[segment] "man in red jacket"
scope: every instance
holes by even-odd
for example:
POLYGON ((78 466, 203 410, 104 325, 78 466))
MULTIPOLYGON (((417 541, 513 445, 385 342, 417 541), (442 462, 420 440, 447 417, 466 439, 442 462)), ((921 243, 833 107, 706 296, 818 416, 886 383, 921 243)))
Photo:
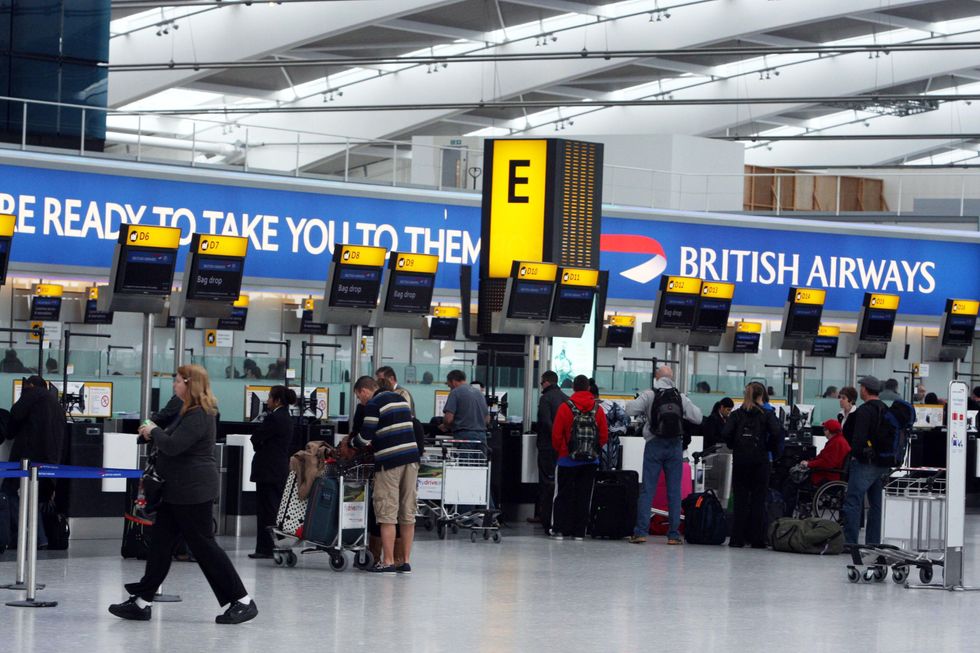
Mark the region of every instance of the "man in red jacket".
POLYGON ((809 460, 802 461, 792 470, 797 474, 790 474, 783 488, 786 516, 791 517, 795 511, 798 501, 798 494, 800 485, 808 482, 803 475, 810 470, 809 484, 815 489, 827 482, 841 480, 840 472, 829 470, 838 470, 844 468, 848 456, 852 450, 849 443, 838 420, 830 419, 822 423, 824 435, 829 439, 819 455, 809 460), (795 482, 794 476, 800 480, 795 482))
POLYGON ((605 414, 589 390, 590 386, 589 379, 582 374, 573 379, 573 393, 568 401, 559 407, 555 416, 552 433, 552 444, 558 456, 556 475, 556 490, 553 513, 552 537, 559 540, 568 537, 579 541, 584 539, 589 517, 589 506, 595 474, 599 461, 599 452, 608 440, 608 426, 605 414))

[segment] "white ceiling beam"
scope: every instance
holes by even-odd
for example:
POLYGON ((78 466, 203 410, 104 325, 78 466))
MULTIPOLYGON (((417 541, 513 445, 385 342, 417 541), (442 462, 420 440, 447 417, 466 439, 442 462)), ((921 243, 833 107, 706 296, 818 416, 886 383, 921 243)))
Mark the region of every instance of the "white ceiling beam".
POLYGON ((488 41, 485 33, 477 31, 433 24, 424 22, 398 18, 381 22, 378 26, 407 32, 425 34, 452 39, 462 39, 477 42, 484 42, 488 41))
MULTIPOLYGON (((353 85, 331 106, 383 104, 396 100, 403 104, 454 102, 475 98, 490 100, 513 97, 585 77, 602 75, 633 62, 598 57, 551 61, 544 65, 520 61, 493 61, 451 66, 435 75, 426 75, 424 66, 415 66, 353 85)), ((734 2, 696 4, 674 14, 667 29, 657 31, 657 47, 668 49, 688 48, 835 18, 880 8, 880 0, 824 0, 806 3, 771 2, 767 0, 741 0, 734 2)), ((410 131, 416 133, 422 126, 459 112, 455 109, 433 109, 401 111, 378 110, 331 113, 328 120, 317 114, 267 114, 242 117, 242 121, 251 125, 318 132, 329 123, 329 132, 357 138, 381 138, 410 131)), ((609 47, 640 50, 652 46, 649 18, 645 13, 611 21, 585 21, 578 27, 569 29, 561 35, 593 52, 609 47)), ((278 151, 250 150, 250 164, 258 168, 291 170, 295 165, 295 157, 284 158, 278 151)), ((697 134, 735 122, 734 118, 745 109, 711 107, 721 113, 703 126, 698 120, 679 132, 697 134)), ((535 54, 533 38, 481 49, 482 54, 535 54)), ((740 96, 734 80, 707 84, 701 92, 716 96, 740 96), (724 88, 714 86, 719 83, 729 83, 724 88)), ((640 118, 639 125, 627 122, 614 126, 614 131, 636 133, 667 130, 640 118)), ((324 152, 301 152, 300 167, 312 165, 331 148, 324 148, 324 152)), ((753 109, 755 115, 779 114, 794 108, 790 106, 753 109)), ((684 117, 699 114, 691 106, 680 110, 667 108, 664 113, 684 117)), ((286 106, 316 106, 320 99, 311 97, 286 106)), ((944 52, 958 69, 970 66, 963 59, 944 52)), ((892 0, 892 8, 918 4, 913 0, 892 0)), ((817 86, 801 82, 802 94, 812 94, 817 86)), ((849 71, 838 71, 839 78, 853 77, 849 71)), ((580 117, 575 118, 575 131, 579 128, 580 117)), ((744 86, 744 78, 738 78, 737 83, 744 86)), ((830 81, 825 88, 835 88, 830 81)), ((610 118, 619 112, 609 111, 610 118)))
POLYGON ((605 17, 608 13, 600 6, 595 6, 568 0, 505 0, 509 3, 545 9, 566 13, 572 13, 605 17))
MULTIPOLYGON (((446 5, 448 0, 351 0, 342 3, 299 2, 278 4, 256 2, 249 6, 237 4, 179 19, 182 29, 173 32, 166 38, 157 37, 153 30, 148 29, 111 39, 109 61, 115 64, 159 63, 174 58, 174 52, 181 53, 178 57, 200 61, 234 61, 259 59, 329 37, 369 26, 385 20, 446 5)), ((120 107, 163 90, 180 86, 211 75, 214 71, 165 70, 146 72, 109 72, 109 107, 120 107)))
POLYGON ((491 127, 496 125, 501 121, 481 116, 470 114, 460 114, 458 115, 443 118, 440 122, 445 122, 464 125, 482 127, 491 127))
POLYGON ((682 62, 656 57, 652 57, 635 62, 639 66, 659 69, 683 73, 687 73, 709 77, 715 77, 715 67, 707 66, 686 62, 682 62))
POLYGON ((935 24, 923 21, 877 12, 868 12, 850 16, 851 19, 882 25, 894 28, 904 28, 916 30, 938 35, 947 35, 947 32, 939 30, 935 24))
POLYGON ((594 100, 603 97, 605 93, 588 90, 565 85, 556 85, 539 89, 538 92, 583 100, 594 100))
POLYGON ((774 35, 760 32, 760 33, 749 34, 738 37, 740 40, 761 45, 777 47, 809 47, 815 45, 815 42, 789 38, 774 35))
POLYGON ((763 118, 758 118, 752 121, 763 124, 767 124, 782 127, 808 128, 808 121, 799 119, 790 118, 782 116, 768 116, 763 118))
POLYGON ((183 87, 193 90, 204 91, 237 98, 252 98, 275 102, 279 97, 278 92, 261 89, 257 89, 212 82, 205 80, 197 80, 183 87))

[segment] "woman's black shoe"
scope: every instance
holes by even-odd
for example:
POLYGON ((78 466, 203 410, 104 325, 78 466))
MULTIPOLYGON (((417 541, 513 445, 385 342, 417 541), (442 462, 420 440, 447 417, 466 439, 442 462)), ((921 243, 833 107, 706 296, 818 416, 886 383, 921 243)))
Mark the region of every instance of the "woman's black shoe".
POLYGON ((258 613, 257 606, 253 600, 247 605, 235 600, 223 614, 219 615, 215 618, 215 622, 219 624, 239 624, 255 618, 258 613))
POLYGON ((250 559, 273 559, 273 553, 256 552, 247 554, 250 559))
POLYGON ((131 597, 128 600, 122 603, 110 605, 108 611, 115 616, 124 619, 130 620, 147 621, 151 619, 151 606, 140 608, 136 603, 136 597, 131 597))

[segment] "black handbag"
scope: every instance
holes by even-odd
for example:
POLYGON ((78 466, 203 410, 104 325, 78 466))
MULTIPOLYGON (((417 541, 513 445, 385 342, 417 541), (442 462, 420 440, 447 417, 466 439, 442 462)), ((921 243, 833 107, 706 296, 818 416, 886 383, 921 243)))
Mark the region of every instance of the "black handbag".
POLYGON ((144 512, 150 514, 154 513, 162 500, 163 490, 165 481, 156 470, 157 450, 154 448, 149 455, 140 481, 139 494, 142 498, 144 503, 144 512))

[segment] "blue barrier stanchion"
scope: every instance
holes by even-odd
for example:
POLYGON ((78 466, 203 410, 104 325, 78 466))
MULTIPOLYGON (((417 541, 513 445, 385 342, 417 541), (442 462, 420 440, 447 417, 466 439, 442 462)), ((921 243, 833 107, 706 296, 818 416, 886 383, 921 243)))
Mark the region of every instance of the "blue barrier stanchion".
MULTIPOLYGON (((1 472, 20 471, 20 478, 17 547, 17 561, 15 582, 11 584, 0 586, 1 589, 18 590, 27 589, 26 576, 28 512, 28 502, 29 484, 27 472, 30 463, 26 458, 19 463, 1 463, 0 472, 4 477, 14 477, 13 474, 5 474, 1 472)), ((37 584, 35 589, 44 589, 44 584, 37 584)))
POLYGON ((38 517, 38 469, 34 466, 30 471, 30 480, 28 486, 27 497, 21 496, 21 501, 28 503, 27 545, 26 557, 27 564, 26 575, 26 596, 24 600, 7 602, 6 606, 17 607, 46 608, 58 606, 56 601, 37 601, 35 597, 36 591, 37 535, 38 517))

